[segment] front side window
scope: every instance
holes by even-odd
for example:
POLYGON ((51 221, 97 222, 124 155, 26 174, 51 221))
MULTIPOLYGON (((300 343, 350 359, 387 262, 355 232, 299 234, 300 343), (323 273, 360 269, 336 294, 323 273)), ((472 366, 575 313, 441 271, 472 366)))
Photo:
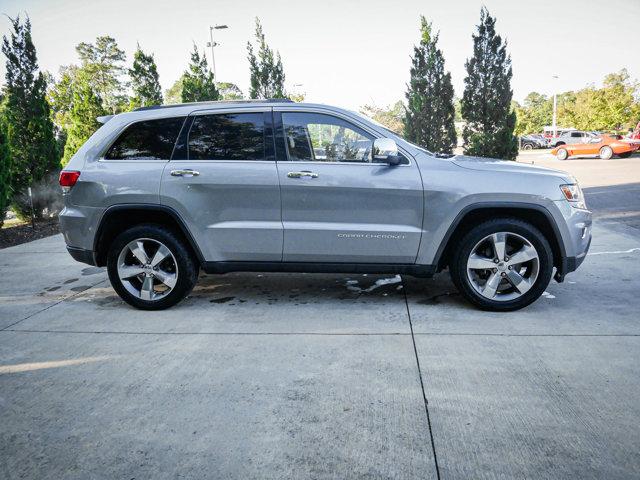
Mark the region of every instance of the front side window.
POLYGON ((313 113, 283 112, 282 117, 286 147, 288 152, 289 160, 296 161, 349 162, 364 163, 369 163, 373 160, 371 154, 374 137, 355 125, 336 117, 328 115, 313 113))
POLYGON ((188 142, 188 158, 194 160, 265 160, 264 113, 259 113, 243 113, 200 115, 195 117, 189 133, 188 142))
POLYGON ((184 117, 169 118, 143 121, 129 125, 109 149, 105 155, 105 159, 112 160, 170 160, 175 143, 181 127, 184 121, 184 117))

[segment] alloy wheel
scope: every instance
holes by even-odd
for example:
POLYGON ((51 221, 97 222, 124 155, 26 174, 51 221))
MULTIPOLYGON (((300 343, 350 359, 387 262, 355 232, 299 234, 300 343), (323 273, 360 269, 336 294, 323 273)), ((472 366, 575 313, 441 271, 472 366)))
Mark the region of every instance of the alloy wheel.
POLYGON ((509 232, 496 232, 485 237, 477 243, 471 251, 467 261, 467 277, 472 287, 482 296, 493 301, 509 301, 519 298, 532 288, 538 276, 540 268, 540 261, 538 253, 534 246, 523 236, 509 232))
POLYGON ((140 238, 130 242, 121 250, 117 262, 117 270, 120 281, 126 290, 133 295, 145 301, 157 301, 167 296, 176 286, 178 275, 178 269, 176 260, 172 252, 162 243, 156 240, 148 238, 140 238))

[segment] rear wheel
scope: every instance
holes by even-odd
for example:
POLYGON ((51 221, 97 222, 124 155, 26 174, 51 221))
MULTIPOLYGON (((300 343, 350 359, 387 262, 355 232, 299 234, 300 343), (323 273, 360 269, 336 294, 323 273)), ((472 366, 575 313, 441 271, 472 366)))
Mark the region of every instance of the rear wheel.
POLYGON ((510 218, 503 218, 488 221, 476 226, 461 239, 455 249, 450 266, 450 270, 453 282, 467 300, 482 309, 496 311, 512 311, 525 307, 540 297, 550 282, 553 266, 553 256, 549 243, 541 232, 532 225, 521 220, 510 218))
POLYGON ((565 160, 568 158, 568 151, 564 148, 562 148, 558 150, 556 155, 558 160, 564 161, 565 160))
POLYGON ((525 143, 522 147, 523 150, 531 150, 533 149, 533 145, 529 143, 525 143))
POLYGON ((119 235, 110 246, 107 259, 108 274, 113 288, 124 301, 139 309, 152 310, 164 309, 174 305, 190 293, 197 280, 198 266, 191 253, 182 240, 169 229, 156 225, 141 225, 129 229, 119 235))
POLYGON ((618 154, 619 157, 622 158, 629 158, 633 153, 631 150, 630 152, 626 152, 618 154))
POLYGON ((613 151, 610 146, 604 146, 600 149, 599 153, 599 157, 606 160, 611 159, 613 156, 613 151))

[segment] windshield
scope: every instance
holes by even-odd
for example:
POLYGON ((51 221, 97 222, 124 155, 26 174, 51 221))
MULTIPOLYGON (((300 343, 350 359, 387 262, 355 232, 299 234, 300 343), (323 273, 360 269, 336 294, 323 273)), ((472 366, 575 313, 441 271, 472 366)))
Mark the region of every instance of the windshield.
POLYGON ((434 153, 414 143, 409 141, 397 133, 375 120, 359 112, 352 111, 350 112, 362 118, 375 125, 389 134, 391 138, 399 139, 417 149, 432 156, 436 156, 434 153))

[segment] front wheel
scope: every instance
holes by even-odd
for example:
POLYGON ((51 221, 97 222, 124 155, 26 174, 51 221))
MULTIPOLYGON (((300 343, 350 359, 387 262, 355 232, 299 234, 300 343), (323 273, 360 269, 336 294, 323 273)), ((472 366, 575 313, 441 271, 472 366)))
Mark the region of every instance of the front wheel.
POLYGON ((120 234, 112 243, 109 249, 107 259, 107 267, 110 281, 114 289, 124 301, 137 308, 147 310, 160 310, 175 305, 190 293, 196 282, 199 268, 190 251, 182 240, 171 230, 161 226, 148 224, 133 227, 120 234))
POLYGON ((467 300, 481 309, 495 311, 512 311, 520 309, 530 304, 540 297, 551 280, 553 265, 553 255, 549 243, 542 233, 532 225, 519 219, 504 218, 487 221, 471 229, 456 245, 450 267, 452 279, 457 288, 467 300))
POLYGON ((607 146, 603 146, 600 150, 599 154, 599 158, 607 160, 612 158, 613 156, 613 151, 611 147, 607 146))

